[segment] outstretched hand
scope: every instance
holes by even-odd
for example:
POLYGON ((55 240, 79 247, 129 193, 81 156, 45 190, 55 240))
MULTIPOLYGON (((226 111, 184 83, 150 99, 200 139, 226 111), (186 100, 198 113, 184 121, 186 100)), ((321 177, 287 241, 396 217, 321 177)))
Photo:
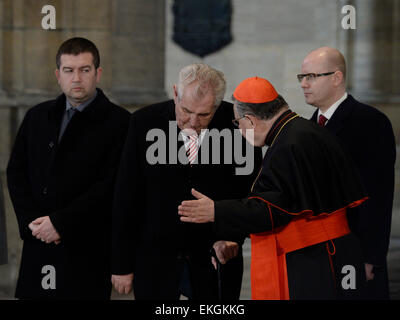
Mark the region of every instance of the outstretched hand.
POLYGON ((184 222, 201 223, 214 222, 214 201, 206 196, 202 194, 194 189, 191 190, 192 195, 198 200, 191 200, 183 201, 179 207, 178 205, 178 213, 181 217, 180 216, 180 220, 184 222))

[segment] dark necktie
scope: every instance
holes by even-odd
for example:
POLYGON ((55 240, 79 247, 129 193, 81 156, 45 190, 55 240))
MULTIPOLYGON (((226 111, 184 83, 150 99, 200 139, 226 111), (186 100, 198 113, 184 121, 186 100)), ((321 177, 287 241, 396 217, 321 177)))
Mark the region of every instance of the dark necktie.
POLYGON ((75 108, 71 108, 67 110, 66 111, 66 116, 63 120, 61 125, 59 137, 59 141, 60 141, 65 131, 68 124, 72 118, 76 110, 75 108))
POLYGON ((319 118, 318 122, 319 126, 323 127, 327 121, 328 120, 325 116, 321 114, 319 117, 319 118))

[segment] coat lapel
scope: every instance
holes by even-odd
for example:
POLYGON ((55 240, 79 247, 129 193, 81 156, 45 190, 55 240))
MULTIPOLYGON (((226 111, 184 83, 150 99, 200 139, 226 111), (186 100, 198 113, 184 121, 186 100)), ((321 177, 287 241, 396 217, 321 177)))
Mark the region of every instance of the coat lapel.
POLYGON ((349 116, 350 116, 353 111, 354 103, 354 99, 350 94, 339 106, 334 113, 328 122, 326 126, 326 128, 336 135, 338 134, 345 125, 349 116))
MULTIPOLYGON (((338 107, 326 125, 326 128, 336 135, 337 134, 339 133, 345 124, 347 119, 351 114, 353 111, 355 99, 350 95, 348 95, 348 96, 338 107)), ((312 121, 317 123, 318 122, 317 118, 318 112, 318 108, 314 113, 310 119, 312 121)))
MULTIPOLYGON (((101 120, 105 115, 106 105, 109 101, 108 100, 100 89, 97 89, 98 93, 96 98, 81 112, 77 112, 70 121, 67 127, 59 144, 61 148, 68 141, 74 137, 79 137, 82 133, 83 128, 89 127, 92 122, 97 122, 101 120)), ((58 103, 63 106, 56 106, 61 109, 57 112, 61 112, 56 116, 58 117, 56 121, 57 127, 57 142, 60 128, 61 122, 65 109, 65 96, 63 95, 63 99, 61 103, 58 103)))

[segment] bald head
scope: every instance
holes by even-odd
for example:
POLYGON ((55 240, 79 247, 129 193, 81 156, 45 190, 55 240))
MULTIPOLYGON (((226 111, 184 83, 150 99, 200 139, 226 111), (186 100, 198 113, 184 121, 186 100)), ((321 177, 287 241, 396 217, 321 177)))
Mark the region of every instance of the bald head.
POLYGON ((312 61, 313 63, 318 65, 326 71, 323 72, 329 72, 339 70, 343 75, 343 82, 346 78, 346 64, 345 59, 341 52, 335 48, 327 47, 321 47, 309 53, 305 59, 304 58, 303 64, 312 61))

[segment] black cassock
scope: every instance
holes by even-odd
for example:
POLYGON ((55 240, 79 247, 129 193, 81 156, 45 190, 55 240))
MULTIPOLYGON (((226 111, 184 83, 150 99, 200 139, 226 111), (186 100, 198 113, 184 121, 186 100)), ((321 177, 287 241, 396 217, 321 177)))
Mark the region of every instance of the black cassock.
MULTIPOLYGON (((326 130, 288 110, 278 118, 267 135, 266 143, 269 147, 263 161, 262 169, 248 198, 244 199, 215 201, 215 231, 220 238, 243 236, 272 230, 289 224, 297 213, 305 211, 313 215, 328 214, 351 205, 361 202, 366 196, 363 186, 351 160, 341 147, 335 137, 326 130), (269 215, 267 203, 273 204, 269 215)), ((286 264, 290 299, 344 299, 361 298, 365 280, 365 273, 358 239, 351 233, 328 242, 326 241, 294 251, 286 253, 286 264), (349 265, 355 268, 356 288, 349 288, 341 282, 348 273, 342 268, 349 265), (328 253, 336 252, 333 256, 328 253)))

